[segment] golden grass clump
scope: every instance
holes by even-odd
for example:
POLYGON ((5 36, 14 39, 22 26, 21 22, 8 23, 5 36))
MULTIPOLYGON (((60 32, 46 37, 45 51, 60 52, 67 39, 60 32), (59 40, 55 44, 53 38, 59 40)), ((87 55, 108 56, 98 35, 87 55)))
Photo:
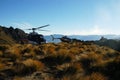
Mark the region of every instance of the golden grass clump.
MULTIPOLYGON (((102 60, 103 56, 101 54, 97 54, 94 52, 89 52, 91 53, 82 54, 80 58, 81 61, 87 60, 90 61, 90 65, 94 65, 99 64, 103 62, 103 58, 102 60)), ((88 63, 89 63, 89 62, 88 61, 88 63)))
POLYGON ((4 69, 6 66, 4 63, 0 63, 0 71, 4 69))
POLYGON ((28 60, 23 61, 23 64, 27 65, 26 66, 35 68, 37 70, 42 70, 44 68, 44 64, 41 62, 36 60, 30 59, 26 59, 28 60))
POLYGON ((42 70, 44 68, 44 64, 38 61, 31 59, 27 59, 27 60, 19 62, 15 62, 13 65, 12 70, 15 72, 16 76, 19 76, 17 77, 22 76, 26 76, 32 74, 33 72, 42 70))
POLYGON ((5 51, 11 54, 16 55, 17 58, 21 57, 22 48, 17 46, 12 46, 14 47, 10 47, 9 50, 5 51))
POLYGON ((62 69, 58 70, 57 71, 55 75, 55 77, 59 78, 63 78, 65 76, 71 76, 76 75, 77 71, 77 68, 73 66, 69 66, 67 67, 63 67, 62 69))
POLYGON ((69 53, 76 54, 80 54, 81 50, 77 47, 72 47, 69 51, 69 53))
POLYGON ((63 55, 49 55, 51 56, 47 56, 41 60, 47 67, 51 67, 59 65, 70 62, 71 61, 71 57, 63 55))
POLYGON ((108 80, 107 77, 106 77, 103 75, 99 73, 93 73, 90 75, 86 76, 82 79, 80 80, 108 80))
POLYGON ((61 49, 59 49, 56 54, 59 55, 57 54, 62 55, 69 55, 69 51, 63 48, 61 49))
POLYGON ((44 44, 39 47, 41 48, 43 53, 45 54, 43 55, 48 55, 55 54, 56 53, 55 48, 56 50, 56 46, 55 45, 51 43, 46 43, 48 44, 44 44))
POLYGON ((0 57, 4 54, 2 53, 4 52, 0 51, 0 57))
POLYGON ((56 52, 55 51, 55 47, 51 46, 50 45, 47 49, 47 54, 55 54, 56 52))
MULTIPOLYGON (((73 78, 70 76, 62 76, 64 77, 60 80, 73 80, 73 78)), ((75 80, 76 79, 74 79, 74 80, 75 80)))

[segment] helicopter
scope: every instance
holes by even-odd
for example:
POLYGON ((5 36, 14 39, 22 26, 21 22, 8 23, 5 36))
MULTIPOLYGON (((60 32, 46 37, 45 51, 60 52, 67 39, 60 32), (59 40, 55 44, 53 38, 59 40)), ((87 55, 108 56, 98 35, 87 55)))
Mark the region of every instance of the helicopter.
POLYGON ((68 43, 72 42, 72 39, 71 39, 66 36, 64 36, 60 38, 54 38, 53 34, 52 36, 51 34, 52 40, 52 41, 56 39, 59 39, 63 42, 67 42, 68 43))
MULTIPOLYGON (((37 34, 39 33, 35 32, 36 30, 43 31, 49 31, 47 30, 42 30, 40 29, 51 25, 48 24, 46 25, 34 28, 26 29, 27 30, 32 30, 32 32, 31 32, 27 35, 28 43, 37 44, 47 43, 46 42, 46 40, 45 40, 43 35, 41 34, 37 34)), ((24 41, 25 41, 25 40, 24 39, 24 41)))

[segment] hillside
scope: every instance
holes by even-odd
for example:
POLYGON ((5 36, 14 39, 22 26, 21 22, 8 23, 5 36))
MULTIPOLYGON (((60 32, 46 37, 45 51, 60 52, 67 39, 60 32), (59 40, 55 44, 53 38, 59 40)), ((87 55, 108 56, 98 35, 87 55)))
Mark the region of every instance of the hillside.
POLYGON ((6 45, 1 45, 0 48, 0 80, 45 80, 119 80, 120 78, 120 53, 112 49, 105 47, 96 45, 91 43, 88 44, 84 42, 65 43, 61 42, 62 43, 53 44, 55 43, 49 43, 40 45, 24 44, 26 45, 15 44, 14 46, 6 45))
POLYGON ((9 36, 4 32, 2 27, 0 27, 0 44, 6 44, 15 43, 15 41, 9 36))
MULTIPOLYGON (((105 46, 111 48, 115 50, 120 51, 120 41, 119 36, 113 35, 94 35, 82 36, 78 35, 74 35, 72 36, 67 36, 71 39, 82 40, 84 42, 91 42, 91 41, 95 44, 102 46, 105 46)), ((58 39, 56 39, 53 41, 51 36, 45 36, 45 38, 47 41, 48 42, 52 42, 57 43, 62 42, 58 39)), ((60 38, 64 36, 65 35, 61 35, 55 34, 57 35, 52 35, 56 38, 60 38)))
POLYGON ((17 28, 15 29, 12 27, 6 28, 8 27, 0 26, 0 44, 12 44, 17 43, 22 39, 26 38, 26 33, 23 31, 17 28))
POLYGON ((111 48, 115 50, 120 51, 120 40, 118 39, 108 39, 103 37, 99 40, 94 41, 94 43, 101 46, 105 46, 111 48))

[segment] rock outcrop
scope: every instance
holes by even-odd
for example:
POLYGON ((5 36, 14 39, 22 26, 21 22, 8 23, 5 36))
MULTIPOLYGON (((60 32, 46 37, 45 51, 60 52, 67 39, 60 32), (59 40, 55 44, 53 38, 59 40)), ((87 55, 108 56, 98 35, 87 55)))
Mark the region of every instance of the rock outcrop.
POLYGON ((12 27, 6 28, 8 27, 0 26, 0 44, 10 44, 17 43, 22 39, 26 39, 27 38, 27 34, 22 30, 17 28, 15 29, 12 27))

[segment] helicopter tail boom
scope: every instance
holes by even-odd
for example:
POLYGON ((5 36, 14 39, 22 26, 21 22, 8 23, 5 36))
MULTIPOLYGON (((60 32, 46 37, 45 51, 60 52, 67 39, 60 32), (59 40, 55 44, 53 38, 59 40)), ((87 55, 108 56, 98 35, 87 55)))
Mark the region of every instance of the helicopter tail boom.
POLYGON ((55 39, 53 35, 51 35, 52 39, 53 42, 54 40, 55 39))

